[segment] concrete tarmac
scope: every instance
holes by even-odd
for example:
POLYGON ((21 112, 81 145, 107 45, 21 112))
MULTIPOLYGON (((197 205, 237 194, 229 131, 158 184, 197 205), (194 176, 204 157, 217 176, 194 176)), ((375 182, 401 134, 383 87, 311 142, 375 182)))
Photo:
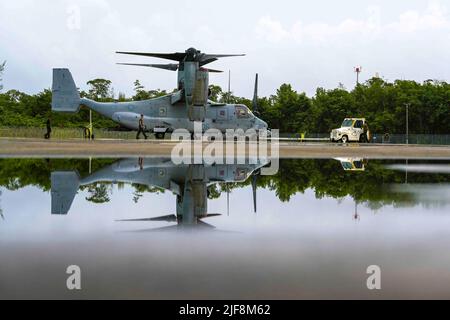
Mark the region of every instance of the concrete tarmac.
MULTIPOLYGON (((170 157, 176 142, 169 141, 149 140, 132 141, 128 140, 101 140, 95 141, 73 140, 52 140, 48 141, 39 139, 0 139, 0 158, 79 158, 94 157, 98 158, 125 157, 170 157)), ((450 146, 411 145, 371 144, 346 144, 286 142, 282 141, 279 145, 279 157, 283 159, 328 158, 341 158, 394 159, 450 159, 450 146)), ((234 154, 240 156, 249 155, 249 147, 262 146, 262 144, 248 143, 243 147, 242 143, 236 143, 234 154)), ((269 144, 269 155, 276 156, 274 147, 269 144)), ((203 148, 207 147, 209 143, 204 143, 203 148)))

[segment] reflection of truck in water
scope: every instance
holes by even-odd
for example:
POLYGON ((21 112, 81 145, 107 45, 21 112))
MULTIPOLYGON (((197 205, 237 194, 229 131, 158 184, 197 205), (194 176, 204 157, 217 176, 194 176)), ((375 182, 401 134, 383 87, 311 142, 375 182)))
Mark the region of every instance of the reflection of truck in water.
POLYGON ((342 122, 341 128, 332 130, 330 137, 331 142, 340 142, 344 143, 351 142, 360 142, 362 143, 371 141, 371 136, 369 128, 366 119, 362 118, 347 118, 342 122))
POLYGON ((365 160, 361 158, 335 158, 335 160, 339 161, 345 171, 365 171, 365 167, 367 164, 367 160, 365 160))

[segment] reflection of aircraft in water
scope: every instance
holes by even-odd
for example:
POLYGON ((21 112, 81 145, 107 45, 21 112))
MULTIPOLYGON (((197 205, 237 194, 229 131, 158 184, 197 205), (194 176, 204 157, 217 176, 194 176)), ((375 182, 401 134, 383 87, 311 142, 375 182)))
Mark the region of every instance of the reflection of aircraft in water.
POLYGON ((361 158, 335 158, 335 160, 340 161, 342 166, 345 171, 365 171, 365 165, 367 165, 367 161, 361 158))
POLYGON ((412 164, 406 163, 408 164, 398 164, 386 165, 385 167, 390 170, 407 172, 416 173, 427 173, 446 174, 450 174, 450 165, 448 164, 412 164))
POLYGON ((256 180, 261 168, 269 162, 257 160, 257 164, 238 164, 228 165, 224 164, 176 165, 169 159, 153 158, 141 159, 123 159, 107 167, 101 169, 85 178, 81 179, 76 171, 56 172, 51 173, 52 197, 52 214, 64 215, 68 213, 75 196, 80 186, 86 186, 101 182, 138 184, 161 188, 173 192, 177 197, 176 214, 162 217, 141 219, 125 220, 129 221, 155 221, 178 222, 175 227, 210 226, 201 220, 219 215, 217 214, 208 214, 207 204, 208 186, 218 183, 243 182, 252 176, 253 193, 256 212, 256 180))

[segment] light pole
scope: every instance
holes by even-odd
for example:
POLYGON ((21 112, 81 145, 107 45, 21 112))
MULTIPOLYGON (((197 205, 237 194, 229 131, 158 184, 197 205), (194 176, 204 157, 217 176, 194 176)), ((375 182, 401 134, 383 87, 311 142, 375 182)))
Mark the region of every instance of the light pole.
MULTIPOLYGON (((3 221, 4 219, 4 217, 3 212, 1 206, 1 202, 0 203, 0 216, 3 221)), ((0 189, 0 202, 1 200, 1 198, 2 192, 0 189)))
POLYGON ((229 70, 228 85, 228 94, 227 101, 225 102, 230 103, 231 89, 231 70, 229 70))
POLYGON ((353 218, 355 221, 359 221, 360 220, 360 216, 358 212, 358 202, 355 200, 354 199, 355 203, 355 212, 353 216, 353 218))
POLYGON ((410 104, 408 102, 406 105, 405 103, 406 109, 406 143, 408 146, 409 142, 409 108, 410 104))
POLYGON ((90 111, 90 117, 89 132, 90 130, 89 135, 89 140, 92 140, 93 129, 92 118, 92 110, 88 110, 90 111))
POLYGON ((354 69, 355 73, 357 74, 357 78, 356 85, 360 84, 359 83, 359 75, 362 71, 362 67, 360 66, 356 66, 354 69))

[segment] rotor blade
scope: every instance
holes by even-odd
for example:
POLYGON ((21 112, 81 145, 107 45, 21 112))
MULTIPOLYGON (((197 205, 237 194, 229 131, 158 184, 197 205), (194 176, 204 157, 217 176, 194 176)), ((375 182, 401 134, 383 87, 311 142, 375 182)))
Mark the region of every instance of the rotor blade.
POLYGON ((177 217, 174 215, 169 215, 167 216, 158 217, 152 218, 136 219, 132 219, 118 220, 115 222, 154 222, 158 221, 171 222, 177 222, 177 217))
POLYGON ((197 227, 212 229, 216 229, 216 227, 209 224, 200 220, 197 223, 197 227))
POLYGON ((158 221, 163 222, 161 221, 170 222, 177 222, 178 220, 176 215, 167 215, 169 216, 164 216, 152 218, 151 221, 158 221))
POLYGON ((252 178, 252 186, 253 198, 254 208, 254 212, 257 213, 257 181, 258 175, 254 174, 252 178))
POLYGON ((168 70, 173 71, 177 71, 179 67, 179 65, 177 64, 142 64, 124 63, 117 63, 118 65, 137 66, 146 67, 150 67, 168 70))
POLYGON ((203 54, 200 59, 199 63, 200 67, 218 60, 219 58, 232 57, 245 56, 245 54, 203 54))
POLYGON ((180 52, 174 53, 153 53, 133 52, 119 52, 121 51, 115 53, 120 54, 133 55, 140 56, 153 57, 163 59, 171 60, 181 62, 186 57, 186 53, 178 53, 180 52))
POLYGON ((223 73, 223 71, 219 70, 205 68, 201 68, 202 71, 206 71, 212 73, 223 73))
POLYGON ((254 91, 253 104, 252 102, 253 107, 253 111, 254 113, 258 113, 258 88, 259 76, 260 75, 256 74, 255 85, 254 91))
POLYGON ((208 218, 217 217, 221 216, 221 214, 209 214, 204 218, 208 218))
POLYGON ((145 218, 143 219, 130 219, 116 220, 116 222, 147 222, 152 221, 151 218, 145 218))
POLYGON ((154 233, 161 232, 175 232, 179 230, 179 226, 178 225, 174 225, 174 226, 163 227, 159 228, 149 229, 136 230, 126 231, 121 231, 124 233, 149 233, 156 232, 154 233))
POLYGON ((202 60, 205 60, 213 58, 218 59, 218 58, 233 57, 245 56, 245 54, 204 54, 204 57, 203 55, 202 60))

